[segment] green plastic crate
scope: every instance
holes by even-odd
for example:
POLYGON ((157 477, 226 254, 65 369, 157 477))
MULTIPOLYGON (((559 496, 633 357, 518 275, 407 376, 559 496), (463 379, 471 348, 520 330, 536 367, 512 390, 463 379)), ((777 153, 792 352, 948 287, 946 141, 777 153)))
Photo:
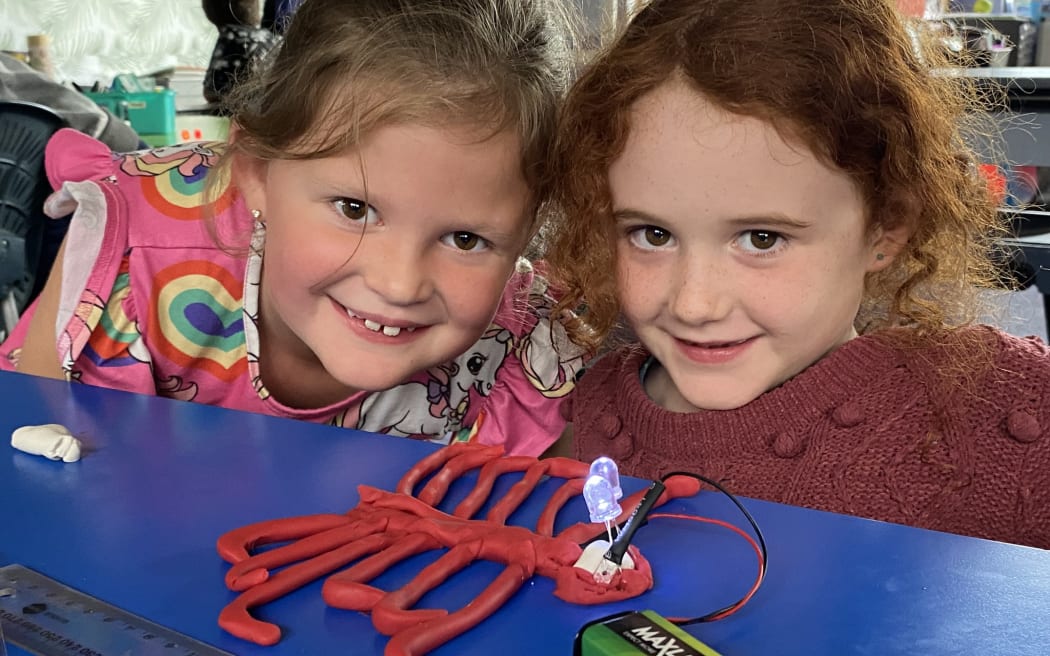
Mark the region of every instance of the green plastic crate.
POLYGON ((175 91, 164 88, 146 88, 137 77, 130 75, 119 75, 110 90, 98 92, 84 92, 87 96, 119 118, 129 121, 133 129, 148 143, 153 143, 145 135, 156 137, 170 135, 174 140, 175 130, 175 91))

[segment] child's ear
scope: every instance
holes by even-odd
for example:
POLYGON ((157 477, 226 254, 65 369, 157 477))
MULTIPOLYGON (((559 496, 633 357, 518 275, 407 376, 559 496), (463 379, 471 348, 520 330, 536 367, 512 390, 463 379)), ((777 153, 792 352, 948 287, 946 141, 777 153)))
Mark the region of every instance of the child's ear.
POLYGON ((889 266, 895 258, 905 249, 912 232, 910 224, 903 221, 891 227, 878 226, 874 231, 872 244, 868 251, 870 260, 868 264, 867 272, 872 273, 881 271, 889 266))
POLYGON ((262 216, 266 217, 266 193, 267 161, 254 156, 245 150, 234 145, 239 136, 238 130, 232 125, 229 140, 234 151, 230 168, 231 182, 242 195, 249 210, 258 210, 262 216))
POLYGON ((880 221, 871 234, 871 246, 869 250, 868 274, 886 269, 900 253, 904 251, 913 233, 916 222, 921 213, 921 205, 918 199, 912 194, 906 192, 897 194, 894 199, 887 203, 884 209, 884 216, 892 219, 880 221))

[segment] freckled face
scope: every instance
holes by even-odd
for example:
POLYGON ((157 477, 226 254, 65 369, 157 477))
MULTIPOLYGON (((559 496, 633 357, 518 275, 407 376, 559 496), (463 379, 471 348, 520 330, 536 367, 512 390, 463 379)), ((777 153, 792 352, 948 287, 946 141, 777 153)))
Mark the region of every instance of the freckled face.
POLYGON ((787 142, 769 122, 727 113, 680 82, 669 82, 639 100, 633 109, 631 131, 624 151, 611 167, 609 177, 618 224, 618 278, 622 310, 640 339, 662 365, 647 377, 647 389, 656 402, 675 411, 738 408, 789 379, 855 335, 853 324, 862 298, 866 274, 889 264, 876 258, 880 241, 866 229, 864 202, 848 175, 825 165, 803 145, 787 142))
POLYGON ((260 308, 264 350, 303 374, 326 379, 333 395, 392 387, 419 370, 453 359, 475 342, 492 320, 507 281, 528 236, 529 190, 520 169, 520 143, 516 135, 506 132, 481 141, 473 131, 400 125, 378 128, 356 149, 327 159, 277 160, 262 165, 244 187, 248 206, 259 209, 267 226, 260 308))

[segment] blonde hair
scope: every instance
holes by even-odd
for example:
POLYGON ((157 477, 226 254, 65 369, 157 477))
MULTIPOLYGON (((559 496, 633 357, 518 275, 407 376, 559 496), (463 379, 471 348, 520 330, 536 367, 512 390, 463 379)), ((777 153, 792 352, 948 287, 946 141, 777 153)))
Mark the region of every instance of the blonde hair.
POLYGON ((211 194, 223 187, 235 155, 242 154, 265 160, 325 158, 353 146, 376 127, 398 123, 476 126, 493 134, 510 129, 519 135, 522 146, 521 170, 532 193, 534 209, 546 202, 550 189, 549 154, 568 72, 568 15, 552 0, 306 0, 297 10, 280 44, 253 76, 235 90, 226 106, 236 133, 207 181, 211 194))
POLYGON ((825 162, 849 175, 865 199, 869 229, 907 226, 912 236, 887 270, 869 276, 857 324, 861 333, 903 325, 919 331, 892 331, 901 335, 922 335, 971 322, 979 311, 977 289, 995 284, 1001 276, 989 257, 1003 229, 987 184, 976 169, 977 158, 965 129, 980 117, 984 99, 971 79, 934 72, 950 69, 945 52, 917 25, 910 30, 891 2, 879 0, 655 0, 642 9, 617 40, 588 69, 569 92, 556 148, 558 186, 555 195, 565 215, 548 231, 551 275, 567 290, 560 307, 583 310, 570 330, 574 341, 592 348, 603 340, 618 320, 612 205, 607 176, 609 166, 623 150, 630 128, 629 110, 640 97, 676 77, 727 111, 769 121, 786 136, 804 144, 825 162))

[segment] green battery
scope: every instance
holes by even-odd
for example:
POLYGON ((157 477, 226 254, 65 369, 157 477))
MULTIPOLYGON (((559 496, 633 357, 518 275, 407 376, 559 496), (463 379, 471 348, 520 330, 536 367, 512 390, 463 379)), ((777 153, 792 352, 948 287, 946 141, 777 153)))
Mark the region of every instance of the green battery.
POLYGON ((579 635, 575 653, 579 656, 719 656, 721 655, 652 610, 624 614, 586 626, 579 635))

